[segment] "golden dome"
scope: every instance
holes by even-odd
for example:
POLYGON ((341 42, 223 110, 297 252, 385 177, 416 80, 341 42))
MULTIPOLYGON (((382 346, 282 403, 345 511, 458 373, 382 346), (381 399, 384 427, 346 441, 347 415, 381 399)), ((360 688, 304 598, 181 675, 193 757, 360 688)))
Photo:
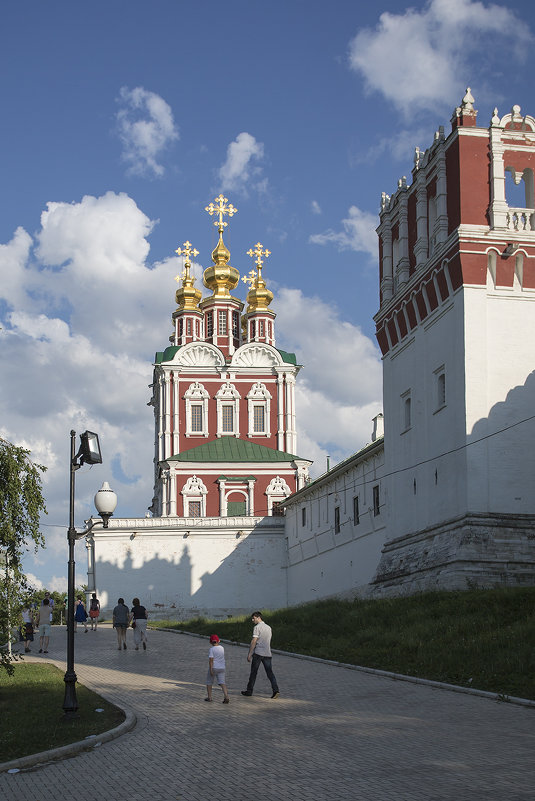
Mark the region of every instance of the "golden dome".
POLYGON ((182 280, 182 287, 176 291, 175 298, 178 305, 178 310, 198 310, 198 305, 203 293, 194 287, 195 278, 190 275, 190 266, 191 268, 190 255, 194 257, 198 255, 198 251, 192 247, 190 242, 186 241, 183 245, 183 247, 176 250, 177 255, 185 257, 183 273, 175 278, 178 281, 182 280))
POLYGON ((255 264, 258 266, 256 270, 251 270, 248 277, 244 276, 242 280, 250 285, 250 289, 247 295, 247 300, 248 304, 247 310, 247 314, 260 310, 266 310, 273 299, 273 293, 266 288, 266 284, 262 276, 263 255, 267 259, 272 253, 267 249, 264 250, 262 245, 259 241, 255 246, 254 251, 252 248, 246 253, 253 259, 256 255, 255 264))

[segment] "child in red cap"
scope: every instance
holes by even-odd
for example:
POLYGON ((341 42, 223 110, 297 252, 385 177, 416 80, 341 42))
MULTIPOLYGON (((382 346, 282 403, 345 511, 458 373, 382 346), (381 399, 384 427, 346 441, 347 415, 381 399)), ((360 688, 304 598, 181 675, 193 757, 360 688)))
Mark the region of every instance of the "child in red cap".
POLYGON ((212 687, 215 680, 222 689, 224 694, 223 704, 229 704, 229 698, 225 680, 225 658, 224 649, 220 642, 220 638, 214 634, 210 636, 209 665, 206 683, 207 687, 207 696, 204 701, 212 702, 212 687))

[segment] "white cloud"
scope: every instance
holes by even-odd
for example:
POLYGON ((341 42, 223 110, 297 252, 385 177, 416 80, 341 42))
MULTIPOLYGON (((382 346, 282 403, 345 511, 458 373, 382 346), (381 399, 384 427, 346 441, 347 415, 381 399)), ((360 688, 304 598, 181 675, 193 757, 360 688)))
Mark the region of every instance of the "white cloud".
POLYGON ((164 175, 164 168, 158 161, 166 148, 174 141, 180 139, 171 108, 162 97, 141 87, 130 89, 122 86, 118 101, 121 106, 116 116, 119 135, 124 147, 122 157, 127 163, 132 174, 150 174, 158 176, 164 175))
POLYGON ((532 40, 528 26, 506 7, 469 0, 430 0, 421 11, 411 7, 399 14, 383 12, 375 29, 366 28, 359 31, 350 43, 349 54, 350 67, 363 76, 367 90, 379 92, 408 117, 423 108, 434 110, 458 104, 463 96, 466 85, 471 84, 472 88, 486 80, 486 49, 506 47, 507 53, 521 58, 532 40))
POLYGON ((331 229, 322 234, 317 234, 309 236, 309 242, 322 245, 335 244, 339 250, 351 250, 368 253, 372 258, 377 259, 377 238, 375 230, 379 222, 378 216, 362 210, 355 206, 351 206, 348 213, 348 217, 342 220, 342 230, 337 232, 331 229))
POLYGON ((262 169, 259 163, 264 158, 264 145, 256 140, 254 136, 246 132, 242 132, 228 145, 226 162, 218 169, 218 175, 221 191, 231 191, 246 194, 248 188, 254 188, 259 192, 264 194, 267 190, 267 179, 262 176, 262 169))
POLYGON ((315 199, 311 203, 311 207, 312 213, 318 215, 322 214, 322 210, 319 204, 315 199))

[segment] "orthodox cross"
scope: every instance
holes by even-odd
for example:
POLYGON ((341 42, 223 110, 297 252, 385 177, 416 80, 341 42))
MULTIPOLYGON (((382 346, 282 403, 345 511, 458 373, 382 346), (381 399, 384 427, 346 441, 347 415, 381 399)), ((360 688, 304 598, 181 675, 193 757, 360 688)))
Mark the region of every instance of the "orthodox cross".
POLYGON ((261 279, 262 264, 264 263, 264 259, 261 257, 268 258, 272 253, 267 249, 263 250, 262 245, 259 241, 255 246, 247 251, 247 255, 249 255, 252 259, 256 256, 255 263, 257 265, 257 269, 258 279, 261 279))
POLYGON ((238 211, 232 204, 224 205, 228 203, 228 199, 221 194, 215 199, 215 205, 212 201, 205 209, 210 215, 217 214, 218 216, 218 220, 214 221, 214 225, 218 227, 219 233, 222 233, 224 228, 229 224, 223 220, 224 215, 231 217, 238 211))
POLYGON ((181 248, 176 249, 177 256, 185 256, 184 266, 184 270, 182 274, 176 276, 174 280, 183 281, 190 278, 189 269, 191 266, 190 256, 196 257, 199 253, 195 248, 193 248, 190 242, 186 240, 181 248))

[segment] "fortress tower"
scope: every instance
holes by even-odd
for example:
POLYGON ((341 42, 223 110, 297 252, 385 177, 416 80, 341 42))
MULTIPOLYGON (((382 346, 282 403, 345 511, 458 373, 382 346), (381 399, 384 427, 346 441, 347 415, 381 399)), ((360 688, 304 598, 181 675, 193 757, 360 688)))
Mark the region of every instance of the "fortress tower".
POLYGON ((375 579, 377 592, 395 586, 410 589, 467 587, 467 582, 533 583, 535 564, 535 505, 533 487, 535 476, 535 383, 533 345, 535 338, 535 117, 522 115, 519 105, 500 118, 496 108, 488 127, 479 127, 470 88, 454 113, 449 136, 440 128, 426 152, 416 149, 411 184, 403 176, 394 195, 382 195, 380 219, 380 308, 375 318, 384 366, 386 513, 388 517, 388 538, 375 579))

